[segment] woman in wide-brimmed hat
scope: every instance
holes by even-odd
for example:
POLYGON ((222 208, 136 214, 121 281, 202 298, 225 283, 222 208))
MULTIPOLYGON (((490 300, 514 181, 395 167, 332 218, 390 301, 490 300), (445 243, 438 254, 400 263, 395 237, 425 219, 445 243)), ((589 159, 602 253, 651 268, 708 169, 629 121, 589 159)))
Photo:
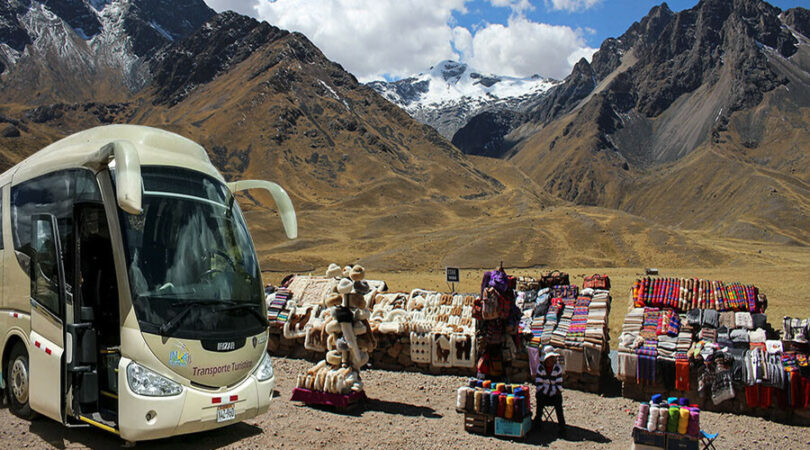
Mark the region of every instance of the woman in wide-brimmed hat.
POLYGON ((536 400, 537 406, 534 421, 534 425, 538 430, 542 429, 543 421, 542 422, 543 409, 547 406, 554 406, 558 424, 558 433, 560 437, 565 437, 566 433, 566 427, 563 410, 562 401, 562 393, 563 371, 558 362, 559 355, 552 346, 547 345, 543 348, 542 363, 538 368, 535 381, 536 387, 536 400))

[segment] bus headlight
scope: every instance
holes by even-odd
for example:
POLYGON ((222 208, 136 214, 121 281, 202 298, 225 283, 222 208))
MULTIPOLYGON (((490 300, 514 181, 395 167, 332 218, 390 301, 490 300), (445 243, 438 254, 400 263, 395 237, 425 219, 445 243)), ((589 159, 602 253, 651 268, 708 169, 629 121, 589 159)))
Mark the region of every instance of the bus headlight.
POLYGON ((127 381, 130 388, 136 394, 147 396, 157 397, 179 395, 182 391, 182 386, 132 361, 127 367, 127 381))
POLYGON ((272 365, 271 359, 267 352, 264 352, 263 358, 261 362, 257 368, 254 373, 258 381, 265 381, 269 379, 274 376, 274 371, 272 365))

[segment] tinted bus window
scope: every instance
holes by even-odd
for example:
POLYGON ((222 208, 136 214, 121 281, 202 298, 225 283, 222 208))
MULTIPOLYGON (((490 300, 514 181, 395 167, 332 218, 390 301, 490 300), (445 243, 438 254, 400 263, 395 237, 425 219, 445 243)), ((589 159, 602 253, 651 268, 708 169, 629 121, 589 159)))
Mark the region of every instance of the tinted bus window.
POLYGON ((29 274, 29 264, 33 249, 31 241, 32 232, 31 219, 34 214, 52 214, 57 218, 60 240, 62 244, 65 275, 69 291, 72 283, 74 271, 73 250, 73 205, 79 201, 101 201, 101 195, 92 171, 81 169, 75 169, 51 173, 11 187, 11 205, 12 235, 15 249, 27 256, 28 260, 20 257, 19 261, 25 271, 29 274))

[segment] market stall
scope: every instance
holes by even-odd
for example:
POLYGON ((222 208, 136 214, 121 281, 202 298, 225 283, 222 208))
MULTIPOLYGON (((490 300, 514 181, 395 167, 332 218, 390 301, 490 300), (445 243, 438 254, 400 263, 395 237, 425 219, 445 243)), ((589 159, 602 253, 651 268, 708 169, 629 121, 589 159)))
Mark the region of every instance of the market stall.
MULTIPOLYGON (((406 370, 467 375, 474 374, 477 359, 476 320, 471 316, 475 295, 450 294, 418 289, 408 292, 388 292, 386 282, 368 280, 369 291, 362 296, 370 313, 367 322, 376 347, 370 353, 369 362, 376 367, 395 370, 406 370)), ((267 346, 272 354, 317 359, 326 348, 324 324, 329 313, 324 301, 336 287, 338 281, 329 277, 297 275, 284 286, 267 296, 271 334, 267 346)))
MULTIPOLYGON (((630 309, 626 315, 618 345, 618 379, 623 382, 623 395, 634 399, 648 398, 652 393, 662 392, 666 395, 683 395, 696 399, 702 409, 748 414, 807 423, 810 403, 810 374, 807 357, 807 344, 791 340, 804 334, 785 331, 781 334, 769 324, 766 315, 767 299, 755 286, 699 279, 647 278, 637 280, 630 294, 630 309)), ((794 320, 786 320, 792 332, 794 320)), ((798 321, 796 330, 800 331, 802 322, 798 321)))
POLYGON ((568 275, 553 272, 538 280, 523 277, 518 283, 518 303, 524 311, 523 322, 529 355, 531 374, 534 375, 539 364, 539 351, 542 346, 551 345, 561 354, 566 373, 565 387, 598 393, 613 376, 609 361, 609 349, 608 318, 611 302, 609 277, 605 275, 594 275, 583 280, 583 289, 569 283, 568 275))
MULTIPOLYGON (((566 387, 597 392, 605 378, 612 379, 608 356, 607 318, 610 310, 609 278, 597 275, 582 281, 590 287, 581 290, 568 282, 568 275, 556 271, 533 278, 522 278, 497 293, 485 291, 490 279, 482 283, 482 290, 473 294, 447 293, 418 289, 407 292, 390 292, 385 282, 368 280, 369 290, 364 299, 371 313, 368 323, 377 346, 370 355, 370 363, 376 368, 471 376, 477 374, 482 357, 488 365, 504 372, 496 376, 516 383, 532 379, 531 357, 537 365, 537 347, 547 342, 559 349, 567 361, 566 387), (498 310, 498 296, 508 300, 502 310, 498 310), (476 313, 476 300, 480 306, 476 313)), ((328 309, 323 303, 338 282, 329 276, 296 275, 267 297, 271 334, 267 344, 271 354, 319 360, 325 350, 324 318, 328 309)))

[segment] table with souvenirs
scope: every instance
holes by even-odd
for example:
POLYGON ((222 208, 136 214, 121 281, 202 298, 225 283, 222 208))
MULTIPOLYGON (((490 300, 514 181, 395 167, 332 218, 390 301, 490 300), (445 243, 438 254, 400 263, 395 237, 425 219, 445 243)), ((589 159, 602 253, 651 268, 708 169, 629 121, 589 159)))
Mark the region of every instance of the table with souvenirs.
POLYGON ((774 329, 766 318, 767 298, 756 286, 712 280, 646 277, 636 281, 630 293, 630 308, 625 318, 618 344, 618 365, 617 376, 623 383, 623 396, 640 399, 656 392, 677 396, 686 394, 707 410, 750 414, 807 423, 810 403, 810 368, 808 362, 808 321, 786 317, 782 322, 782 330, 774 329))

